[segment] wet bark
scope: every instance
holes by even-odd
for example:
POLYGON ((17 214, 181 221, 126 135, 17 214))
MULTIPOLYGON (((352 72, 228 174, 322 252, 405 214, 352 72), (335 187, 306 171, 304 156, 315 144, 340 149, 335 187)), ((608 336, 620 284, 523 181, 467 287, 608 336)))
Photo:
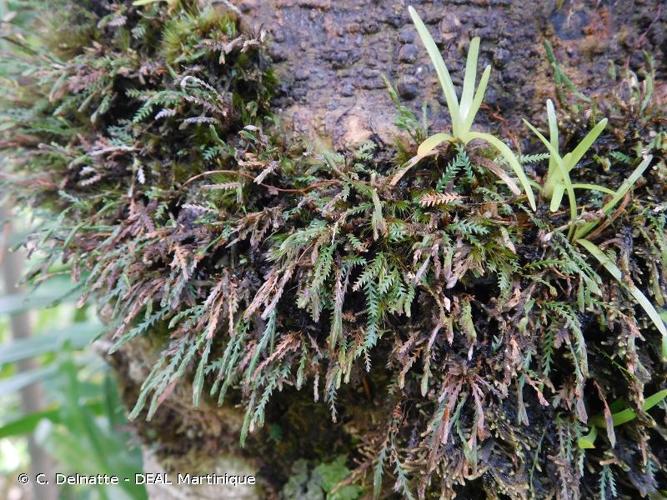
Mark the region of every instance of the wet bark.
MULTIPOLYGON (((417 111, 427 102, 430 108, 429 119, 436 129, 446 126, 446 110, 433 69, 409 20, 407 5, 411 2, 419 11, 442 49, 455 83, 460 85, 468 42, 474 35, 482 38, 480 65, 493 64, 493 74, 477 126, 497 129, 510 138, 522 118, 542 117, 546 98, 555 96, 551 69, 544 52, 543 41, 550 41, 565 71, 585 94, 605 93, 605 80, 610 61, 620 67, 640 68, 645 50, 656 59, 659 81, 665 79, 665 27, 667 9, 660 0, 566 2, 522 0, 437 0, 433 2, 393 0, 233 0, 248 25, 265 28, 271 40, 270 49, 281 86, 275 105, 284 120, 297 133, 306 133, 343 148, 371 139, 390 146, 397 131, 394 125, 395 111, 382 80, 383 73, 396 86, 403 101, 417 111)), ((332 424, 325 405, 313 403, 310 390, 282 392, 276 396, 266 426, 255 434, 246 448, 241 450, 238 439, 242 415, 230 402, 220 409, 212 401, 194 408, 189 384, 176 386, 151 422, 139 419, 135 425, 145 444, 146 469, 206 473, 218 471, 256 474, 261 484, 252 490, 196 490, 177 487, 151 488, 152 498, 226 498, 265 498, 275 496, 289 475, 291 463, 301 456, 316 460, 349 450, 351 435, 364 430, 359 421, 372 422, 372 412, 380 410, 383 393, 351 397, 365 418, 332 424), (272 425, 278 425, 283 435, 279 445, 270 439, 272 425)), ((112 358, 129 406, 133 405, 140 385, 152 365, 150 353, 156 350, 148 341, 131 344, 112 358)))

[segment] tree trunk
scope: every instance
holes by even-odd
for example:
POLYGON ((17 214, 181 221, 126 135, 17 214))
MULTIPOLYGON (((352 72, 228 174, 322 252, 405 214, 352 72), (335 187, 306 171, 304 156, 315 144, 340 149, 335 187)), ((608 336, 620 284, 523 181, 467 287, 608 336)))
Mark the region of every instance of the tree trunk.
MULTIPOLYGON (((342 148, 371 139, 390 145, 396 132, 394 121, 396 113, 382 78, 383 73, 396 88, 403 102, 418 111, 427 102, 432 110, 429 118, 435 131, 446 125, 447 115, 434 71, 409 19, 406 0, 239 0, 234 2, 248 25, 267 30, 281 88, 275 104, 284 119, 297 133, 306 133, 342 148)), ((583 93, 604 93, 609 61, 636 70, 643 61, 642 50, 664 59, 666 10, 661 0, 602 2, 567 2, 523 0, 444 0, 414 3, 442 49, 456 85, 461 83, 465 50, 472 36, 482 37, 481 66, 492 64, 493 72, 478 127, 499 128, 509 138, 522 117, 533 118, 544 113, 544 100, 554 94, 552 69, 542 44, 549 40, 563 69, 583 93)), ((177 385, 149 423, 140 418, 134 423, 145 444, 145 469, 152 471, 243 474, 255 474, 260 484, 254 488, 193 488, 185 486, 150 486, 151 498, 264 498, 276 496, 289 477, 292 464, 301 457, 313 460, 350 450, 351 426, 343 422, 333 424, 323 404, 313 402, 309 391, 285 391, 275 396, 264 428, 253 434, 244 450, 238 445, 242 413, 230 403, 219 409, 213 401, 194 408, 189 384, 177 385), (270 436, 274 425, 282 430, 283 438, 277 445, 270 436)), ((112 357, 127 404, 131 407, 154 359, 147 355, 156 348, 142 339, 128 345, 112 357)), ((359 408, 372 424, 374 403, 385 395, 369 392, 366 405, 359 408)), ((361 387, 374 387, 362 380, 361 387)))
POLYGON ((241 0, 236 2, 249 24, 267 29, 271 36, 271 54, 276 64, 282 95, 275 104, 282 109, 285 120, 300 132, 316 132, 341 147, 375 138, 391 144, 396 130, 393 125, 396 113, 382 78, 386 76, 397 89, 402 101, 419 111, 424 102, 434 106, 433 119, 436 129, 443 125, 444 103, 434 70, 410 20, 406 7, 413 5, 420 13, 442 51, 455 84, 461 85, 465 54, 471 37, 480 36, 482 40, 479 67, 491 64, 493 68, 488 89, 478 123, 484 125, 502 115, 506 127, 521 125, 521 117, 543 116, 545 99, 553 96, 554 88, 550 64, 545 54, 544 41, 550 41, 565 72, 584 93, 605 93, 609 62, 636 70, 643 64, 643 51, 650 53, 657 61, 664 60, 666 10, 660 0, 601 2, 597 1, 467 0, 408 1, 402 0, 241 0))

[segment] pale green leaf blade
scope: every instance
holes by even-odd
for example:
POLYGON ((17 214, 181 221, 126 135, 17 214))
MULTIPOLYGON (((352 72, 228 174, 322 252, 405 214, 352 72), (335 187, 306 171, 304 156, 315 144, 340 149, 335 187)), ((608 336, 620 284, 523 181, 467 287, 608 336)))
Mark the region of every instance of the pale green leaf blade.
POLYGON ((474 37, 470 43, 467 56, 463 87, 460 103, 460 109, 461 115, 467 123, 468 114, 472 108, 476 79, 476 73, 480 42, 480 37, 474 37))
MULTIPOLYGON (((626 408, 611 415, 614 427, 622 425, 633 420, 637 417, 637 413, 631 408, 626 408)), ((665 399, 667 396, 667 389, 663 389, 646 398, 642 407, 644 411, 648 411, 665 399)), ((603 415, 597 415, 592 417, 590 421, 591 425, 600 427, 604 427, 605 424, 603 415)))
POLYGON ((17 314, 28 310, 48 308, 57 305, 66 297, 62 292, 56 293, 44 293, 26 292, 16 294, 0 296, 0 314, 17 314))
POLYGON ((449 134, 443 133, 438 133, 429 137, 420 144, 418 148, 417 155, 421 157, 428 155, 432 151, 438 146, 444 142, 451 141, 454 139, 449 134))
POLYGON ((582 436, 577 440, 578 446, 581 449, 591 449, 596 448, 594 444, 597 437, 597 430, 595 426, 591 426, 590 432, 586 435, 582 436))
POLYGON ((608 120, 605 118, 596 124, 596 125, 584 138, 571 153, 571 157, 566 160, 566 167, 568 171, 572 170, 590 148, 595 141, 605 128, 608 120))
POLYGON ((19 361, 62 349, 63 345, 67 343, 74 349, 81 348, 89 344, 96 336, 102 332, 102 327, 99 323, 85 323, 75 324, 61 331, 55 331, 32 337, 18 340, 5 344, 0 352, 0 365, 19 361))
POLYGON ((550 142, 553 148, 558 152, 559 144, 559 135, 557 122, 557 118, 552 100, 548 99, 547 102, 547 112, 549 128, 550 138, 550 142))
POLYGON ((5 439, 9 437, 21 436, 31 434, 43 419, 47 419, 58 424, 59 420, 59 409, 49 410, 40 411, 24 415, 18 419, 6 423, 0 426, 0 439, 5 439))
POLYGON ((20 390, 37 382, 49 378, 56 371, 57 365, 52 365, 45 368, 39 368, 34 370, 22 372, 7 378, 2 379, 0 382, 0 396, 4 396, 20 390))
POLYGON ((422 42, 428 53, 434 66, 443 90, 448 108, 451 116, 453 128, 458 131, 462 124, 458 102, 455 89, 449 73, 441 54, 434 41, 430 33, 414 8, 410 6, 408 10, 422 42))
POLYGON ((615 206, 626 194, 643 174, 650 164, 653 158, 653 155, 648 155, 623 183, 615 193, 611 200, 603 206, 603 212, 608 214, 615 206))
MULTIPOLYGON (((563 161, 554 147, 534 126, 524 119, 524 122, 530 129, 543 143, 547 148, 552 156, 555 160, 555 164, 561 176, 560 183, 554 186, 554 194, 558 185, 564 186, 568 193, 571 220, 574 221, 577 216, 576 200, 573 187, 567 169, 566 169, 563 161)), ((560 207, 560 198, 555 201, 551 200, 553 204, 557 202, 560 207)))
POLYGON ((483 101, 491 72, 491 66, 487 66, 483 73, 473 101, 470 109, 465 119, 464 126, 464 130, 467 131, 471 128, 477 113, 483 101))
POLYGON ((555 149, 552 145, 541 132, 531 124, 527 120, 523 119, 524 124, 538 137, 548 150, 550 154, 550 160, 555 158, 556 159, 561 159, 557 149, 555 149))
POLYGON ((554 212, 558 211, 561 203, 565 188, 563 183, 560 183, 555 186, 552 196, 550 204, 550 212, 554 212))
POLYGON ((610 258, 595 244, 585 239, 579 239, 578 242, 581 245, 598 260, 617 281, 628 290, 638 304, 643 308, 662 336, 662 345, 661 352, 663 359, 667 361, 667 328, 665 324, 657 311, 646 296, 636 286, 625 283, 622 277, 622 272, 610 258))
POLYGON ((573 183, 573 189, 581 189, 585 190, 596 191, 611 195, 617 194, 616 192, 606 187, 593 184, 585 183, 573 183))
MULTIPOLYGON (((548 98, 547 103, 547 113, 550 137, 550 144, 557 153, 559 150, 559 136, 556 112, 552 101, 548 98)), ((557 157, 550 155, 547 179, 551 179, 555 176, 557 176, 557 164, 556 166, 557 157)))
MULTIPOLYGON (((626 194, 641 176, 648 167, 653 158, 653 155, 648 155, 615 192, 599 186, 597 186, 597 189, 613 195, 612 199, 604 205, 602 211, 604 214, 608 214, 613 210, 616 205, 626 194)), ((577 238, 583 238, 593 230, 600 221, 598 220, 589 222, 582 226, 576 231, 575 236, 577 238)))
POLYGON ((533 210, 536 210, 536 205, 534 195, 528 179, 523 169, 516 156, 508 146, 500 140, 491 134, 479 132, 469 132, 466 137, 466 142, 473 139, 478 139, 486 141, 499 151, 502 156, 503 156, 519 179, 520 183, 524 190, 528 199, 530 205, 533 210))

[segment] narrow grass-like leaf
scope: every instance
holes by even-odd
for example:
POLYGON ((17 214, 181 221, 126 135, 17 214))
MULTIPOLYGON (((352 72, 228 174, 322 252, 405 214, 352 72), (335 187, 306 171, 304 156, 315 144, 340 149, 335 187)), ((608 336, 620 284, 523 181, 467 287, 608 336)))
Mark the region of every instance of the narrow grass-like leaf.
POLYGON ((462 93, 459 106, 461 115, 465 120, 468 116, 468 114, 471 109, 473 101, 476 79, 476 73, 480 42, 480 37, 474 37, 471 41, 468 51, 462 93))
POLYGON ((400 169, 395 173, 390 182, 390 186, 395 186, 406 173, 416 165, 423 159, 428 156, 432 156, 437 153, 431 149, 431 152, 422 155, 418 154, 410 159, 406 163, 402 165, 400 169))
POLYGON ((516 156, 509 147, 496 137, 488 133, 476 132, 470 131, 467 135, 467 140, 479 139, 487 142, 499 151, 502 156, 503 156, 517 176, 527 196, 529 204, 533 210, 536 210, 536 205, 534 195, 528 179, 523 169, 516 156))
POLYGON ((544 46, 547 58, 551 64, 554 74, 554 80, 557 86, 557 91, 560 96, 561 92, 560 86, 563 86, 567 88, 580 99, 588 103, 592 101, 582 93, 581 93, 572 81, 563 71, 560 64, 556 58, 551 45, 548 41, 544 40, 544 46))
POLYGON ((490 75, 491 71, 491 66, 487 65, 483 73, 472 103, 464 122, 464 129, 469 130, 472 126, 474 120, 484 98, 490 75))
POLYGON ((572 152, 570 157, 565 157, 564 159, 568 172, 577 164, 599 136, 606 126, 607 122, 607 118, 604 118, 586 135, 572 152))
POLYGON ((454 135, 461 129, 462 125, 460 117, 460 111, 453 82, 440 52, 431 35, 420 17, 411 5, 408 10, 422 42, 428 53, 434 66, 443 90, 448 108, 451 116, 454 135))
MULTIPOLYGON (((631 421, 637 418, 637 414, 632 408, 627 408, 612 415, 613 425, 616 427, 631 421)), ((667 388, 660 391, 645 399, 644 405, 642 406, 644 411, 648 411, 662 401, 667 397, 667 388)))
POLYGON ((69 343, 72 348, 80 348, 90 343, 102 330, 101 324, 92 323, 87 323, 75 324, 63 330, 50 332, 25 339, 18 340, 5 344, 0 354, 0 365, 27 359, 47 353, 61 350, 65 344, 69 343))
POLYGON ((559 149, 559 135, 557 122, 557 118, 552 100, 548 99, 547 102, 547 113, 549 129, 550 137, 550 143, 557 152, 559 149))
POLYGON ((0 396, 4 396, 13 393, 33 384, 34 383, 49 378, 56 370, 57 366, 52 365, 44 368, 40 368, 29 371, 22 372, 7 378, 2 379, 0 382, 0 396))
MULTIPOLYGON (((547 148, 554 159, 557 168, 562 180, 561 181, 568 193, 571 219, 573 222, 577 216, 576 200, 573 187, 567 169, 565 168, 564 161, 560 159, 558 152, 546 138, 532 125, 528 121, 524 119, 524 122, 543 143, 547 148)), ((553 202, 551 206, 553 212, 553 202)))
POLYGON ((616 192, 613 197, 603 208, 603 213, 604 211, 607 215, 625 195, 641 176, 648 167, 654 156, 648 155, 642 162, 623 183, 616 192))
MULTIPOLYGON (((631 408, 626 408, 612 414, 612 420, 614 427, 622 425, 635 419, 637 416, 636 412, 631 408)), ((646 398, 642 407, 644 411, 648 411, 667 398, 667 389, 663 389, 646 398)), ((605 423, 604 416, 601 414, 591 417, 590 422, 591 425, 599 427, 605 427, 605 423)))
MULTIPOLYGON (((550 137, 550 142, 553 148, 558 153, 555 157, 552 153, 549 156, 549 164, 547 176, 547 180, 553 179, 556 174, 558 168, 556 164, 556 161, 560 160, 559 145, 559 137, 556 113, 552 102, 549 98, 547 101, 547 113, 550 137)), ((545 187, 548 191, 548 196, 552 196, 553 186, 549 186, 547 182, 545 187)), ((560 200, 557 205, 560 206, 560 200)), ((561 194, 561 200, 562 198, 562 192, 561 194)))
POLYGON ((558 183, 554 188, 550 202, 550 211, 555 213, 559 209, 565 189, 564 183, 558 183))
POLYGON ((0 314, 15 314, 30 310, 48 308, 53 307, 64 301, 72 301, 77 298, 69 294, 77 290, 78 286, 63 294, 61 290, 54 293, 50 293, 46 290, 39 290, 36 292, 30 292, 0 296, 0 314))
MULTIPOLYGON (((559 136, 556 112, 552 101, 547 99, 547 114, 550 138, 548 142, 541 133, 526 120, 524 122, 540 139, 550 152, 549 169, 542 190, 543 195, 550 200, 550 209, 553 213, 559 209, 565 191, 568 192, 571 219, 575 221, 577 214, 576 200, 571 180, 567 174, 572 170, 590 148, 605 127, 607 122, 606 118, 600 121, 580 142, 573 151, 561 157, 559 151, 559 136)), ((573 226, 570 226, 570 237, 573 233, 573 226)))
MULTIPOLYGON (((589 434, 585 435, 578 439, 578 447, 581 449, 590 449, 595 448, 594 443, 597 436, 597 427, 604 428, 606 424, 604 415, 600 414, 592 417, 589 422, 591 427, 589 434)), ((615 428, 637 418, 637 412, 631 408, 627 408, 612 414, 612 423, 615 428)), ((642 407, 644 411, 648 411, 667 398, 667 389, 663 389, 646 398, 642 407)))
POLYGON ((452 141, 454 139, 449 134, 443 133, 437 133, 432 135, 426 139, 419 145, 417 153, 418 156, 426 156, 438 146, 444 142, 452 141))
POLYGON ((664 322, 655 308, 646 296, 636 286, 626 283, 623 279, 621 270, 616 265, 596 244, 584 239, 580 239, 576 241, 599 261, 618 282, 628 290, 638 304, 643 308, 662 336, 662 341, 661 354, 664 361, 667 361, 667 329, 664 322))
MULTIPOLYGON (((653 158, 653 155, 648 155, 615 192, 598 186, 597 189, 613 195, 612 199, 604 205, 602 211, 606 216, 612 211, 617 204, 627 193, 643 174, 650 164, 653 158)), ((583 238, 599 224, 600 220, 589 222, 579 228, 575 233, 575 238, 583 238)))
POLYGON ((0 427, 0 439, 4 439, 11 437, 27 435, 33 432, 38 425, 42 420, 47 419, 55 423, 59 422, 59 409, 52 409, 30 413, 10 422, 6 423, 0 427))
POLYGON ((602 192, 606 194, 614 195, 616 192, 606 187, 593 184, 583 183, 573 183, 573 189, 584 189, 586 190, 602 192))

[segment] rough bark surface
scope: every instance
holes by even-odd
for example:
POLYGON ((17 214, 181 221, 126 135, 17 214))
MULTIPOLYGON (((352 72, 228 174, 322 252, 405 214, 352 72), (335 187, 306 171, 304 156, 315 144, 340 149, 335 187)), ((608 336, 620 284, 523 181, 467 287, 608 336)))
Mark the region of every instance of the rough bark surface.
MULTIPOLYGON (((472 36, 482 37, 481 65, 493 64, 491 82, 479 121, 482 127, 503 126, 504 133, 511 136, 521 117, 542 116, 545 99, 553 94, 552 72, 543 50, 543 40, 550 40, 567 74, 586 93, 604 92, 609 61, 637 70, 643 60, 642 50, 664 59, 667 10, 661 0, 565 2, 559 9, 553 1, 536 2, 529 0, 457 0, 425 2, 396 0, 238 0, 234 2, 250 25, 266 29, 272 39, 271 48, 281 86, 276 103, 287 123, 298 133, 308 133, 343 147, 372 138, 390 145, 396 130, 393 124, 395 111, 382 80, 383 73, 397 88, 402 100, 417 109, 429 102, 435 127, 444 126, 446 115, 436 76, 410 22, 406 7, 411 2, 419 11, 441 47, 455 82, 460 84, 467 45, 472 36)), ((311 458, 345 451, 350 430, 346 423, 331 424, 326 410, 314 410, 307 394, 281 394, 268 413, 287 430, 285 440, 292 443, 290 450, 265 444, 270 421, 245 451, 237 444, 242 415, 232 408, 219 408, 213 403, 193 407, 190 386, 181 385, 174 388, 152 421, 137 420, 137 431, 146 443, 146 467, 147 471, 255 473, 262 484, 255 490, 196 490, 178 487, 150 488, 151 498, 264 498, 274 496, 289 473, 290 461, 301 455, 311 458), (305 413, 302 421, 295 422, 296 408, 305 413)), ((132 406, 151 363, 148 353, 154 349, 147 343, 135 342, 112 358, 125 390, 125 400, 132 406)), ((373 412, 373 397, 382 398, 381 394, 369 398, 366 411, 373 412)), ((664 80, 664 65, 658 65, 658 80, 664 80)))
MULTIPOLYGON (((174 482, 178 473, 197 475, 216 474, 243 475, 256 475, 261 462, 244 453, 238 445, 238 437, 241 427, 243 414, 233 408, 212 406, 204 402, 196 409, 192 402, 192 388, 190 384, 183 383, 171 388, 168 396, 152 420, 146 422, 145 413, 136 420, 134 429, 143 442, 144 472, 161 474, 166 473, 174 482)), ((157 360, 155 346, 146 341, 137 341, 130 346, 107 358, 118 374, 122 396, 130 408, 138 396, 140 386, 157 360)), ((249 486, 194 486, 156 483, 146 486, 151 499, 168 500, 186 498, 226 498, 255 499, 261 497, 261 488, 249 486)), ((107 352, 110 345, 102 341, 96 345, 101 353, 107 352)))
POLYGON ((500 115, 511 126, 517 125, 521 118, 543 113, 545 99, 553 94, 553 80, 543 46, 544 39, 550 41, 569 76, 587 93, 602 92, 610 61, 621 67, 640 68, 644 50, 664 59, 666 10, 661 0, 564 2, 523 0, 438 0, 432 1, 378 0, 237 0, 237 5, 251 25, 264 27, 271 36, 271 54, 276 64, 282 93, 276 104, 282 108, 287 122, 300 132, 317 131, 339 146, 365 141, 372 136, 390 144, 395 131, 393 125, 394 107, 389 98, 382 77, 383 73, 396 86, 402 99, 418 110, 424 102, 432 104, 434 121, 440 126, 444 103, 434 71, 410 21, 406 6, 412 5, 418 10, 441 48, 455 84, 461 84, 466 51, 471 37, 481 36, 480 68, 490 63, 493 70, 480 123, 500 115))

